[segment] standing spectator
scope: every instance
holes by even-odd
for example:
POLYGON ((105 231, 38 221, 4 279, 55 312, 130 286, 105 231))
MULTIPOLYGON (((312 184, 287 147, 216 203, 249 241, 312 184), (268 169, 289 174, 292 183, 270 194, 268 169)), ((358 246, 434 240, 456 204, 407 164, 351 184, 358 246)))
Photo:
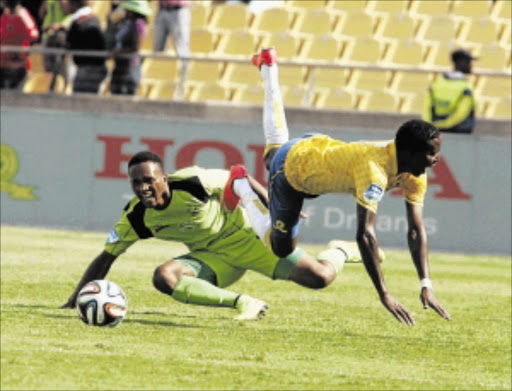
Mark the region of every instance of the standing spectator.
MULTIPOLYGON (((72 50, 91 50, 102 51, 106 50, 105 38, 100 26, 100 22, 97 16, 93 14, 87 0, 69 0, 69 7, 72 14, 71 19, 71 24, 66 36, 67 47, 72 50)), ((77 67, 77 70, 73 85, 73 92, 96 93, 97 95, 101 83, 107 74, 107 70, 104 57, 98 57, 74 55, 73 60, 77 67)))
MULTIPOLYGON (((66 30, 69 20, 66 16, 65 7, 67 4, 67 0, 46 0, 42 2, 39 11, 39 16, 42 20, 42 43, 44 47, 51 48, 64 48, 66 44, 65 40, 66 30)), ((63 55, 47 54, 44 57, 44 68, 46 72, 51 72, 55 74, 62 74, 67 81, 68 77, 64 57, 63 55)))
MULTIPOLYGON (((37 40, 39 35, 34 19, 30 15, 26 8, 22 7, 19 0, 4 0, 4 11, 0 19, 0 45, 29 47, 31 43, 37 40)), ((30 68, 30 62, 26 53, 20 52, 0 52, 0 89, 22 89, 27 72, 30 68)))
POLYGON ((110 88, 111 93, 117 95, 134 95, 140 82, 141 76, 141 60, 138 56, 131 58, 118 57, 119 54, 134 54, 138 53, 147 30, 147 16, 151 15, 151 10, 146 0, 128 0, 120 4, 119 12, 123 12, 124 16, 120 22, 120 28, 116 35, 116 43, 112 55, 114 57, 115 65, 112 75, 110 88))
MULTIPOLYGON (((155 20, 154 31, 154 52, 160 52, 165 50, 169 34, 173 36, 174 45, 177 55, 181 58, 190 56, 190 43, 191 15, 189 7, 190 0, 159 0, 159 9, 155 20)), ((180 82, 178 90, 178 95, 183 94, 183 84, 186 78, 186 74, 188 66, 188 60, 183 59, 181 63, 180 76, 180 82)))
POLYGON ((475 110, 474 87, 470 80, 467 79, 465 75, 471 74, 471 69, 472 61, 476 59, 466 50, 459 49, 452 52, 451 57, 454 67, 454 71, 445 73, 431 86, 426 97, 425 108, 423 119, 433 124, 441 131, 455 133, 472 133, 475 125, 475 110))

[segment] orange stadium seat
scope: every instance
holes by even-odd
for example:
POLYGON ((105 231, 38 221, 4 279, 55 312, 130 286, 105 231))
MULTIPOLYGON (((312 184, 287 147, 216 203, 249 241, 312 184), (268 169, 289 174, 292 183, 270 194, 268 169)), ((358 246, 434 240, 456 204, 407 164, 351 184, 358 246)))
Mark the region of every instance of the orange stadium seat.
POLYGON ((281 32, 285 32, 289 31, 293 22, 294 18, 294 14, 288 9, 284 7, 278 8, 276 7, 267 9, 260 13, 256 15, 252 24, 251 29, 257 31, 274 33, 281 32))
POLYGON ((356 100, 354 96, 351 92, 341 88, 333 88, 328 89, 319 95, 315 103, 315 107, 319 108, 332 109, 354 109, 356 100))
POLYGON ((298 15, 294 27, 294 31, 305 34, 311 34, 320 35, 327 34, 331 33, 332 29, 332 25, 334 20, 333 16, 327 10, 323 8, 314 8, 310 9, 306 9, 298 15))
POLYGON ((457 16, 470 17, 484 17, 489 16, 492 8, 493 2, 490 0, 475 0, 467 1, 456 0, 453 4, 452 9, 452 13, 457 16))
POLYGON ((209 28, 225 30, 244 30, 248 28, 249 17, 249 13, 245 4, 222 4, 214 6, 214 7, 209 25, 209 28))
POLYGON ((340 41, 334 38, 330 35, 325 35, 321 36, 318 36, 314 38, 306 40, 303 46, 300 57, 304 59, 317 60, 335 61, 339 58, 342 47, 340 41))
POLYGON ((255 52, 257 42, 254 34, 245 31, 239 30, 223 35, 218 45, 217 49, 217 53, 221 55, 238 55, 247 57, 251 55, 255 52))

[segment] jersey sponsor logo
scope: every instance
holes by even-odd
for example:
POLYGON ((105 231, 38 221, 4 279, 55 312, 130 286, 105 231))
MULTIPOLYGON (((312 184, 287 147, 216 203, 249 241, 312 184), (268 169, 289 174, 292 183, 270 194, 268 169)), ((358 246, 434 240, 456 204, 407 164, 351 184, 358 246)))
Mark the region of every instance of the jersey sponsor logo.
POLYGON ((384 189, 380 186, 375 184, 371 184, 364 193, 364 197, 367 201, 372 202, 379 202, 381 201, 384 194, 384 189))
POLYGON ((107 240, 107 243, 116 243, 119 239, 119 234, 115 228, 113 228, 109 233, 107 240))
POLYGON ((288 231, 286 230, 284 222, 280 220, 277 220, 273 227, 274 229, 278 230, 283 233, 287 233, 288 231))

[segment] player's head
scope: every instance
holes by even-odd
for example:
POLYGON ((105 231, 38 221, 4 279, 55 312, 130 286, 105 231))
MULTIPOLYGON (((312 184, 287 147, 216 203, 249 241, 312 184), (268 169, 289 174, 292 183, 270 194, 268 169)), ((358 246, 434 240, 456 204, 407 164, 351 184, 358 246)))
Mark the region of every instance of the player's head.
POLYGON ((416 176, 423 174, 426 168, 435 165, 439 158, 441 146, 441 139, 439 130, 433 125, 422 120, 415 119, 407 121, 401 125, 396 134, 395 141, 397 151, 398 169, 399 172, 409 172, 416 176))
POLYGON ((131 186, 134 193, 147 208, 161 209, 166 207, 170 199, 170 191, 168 185, 167 176, 164 170, 162 160, 157 154, 147 151, 143 151, 134 155, 130 160, 128 164, 128 169, 131 186))

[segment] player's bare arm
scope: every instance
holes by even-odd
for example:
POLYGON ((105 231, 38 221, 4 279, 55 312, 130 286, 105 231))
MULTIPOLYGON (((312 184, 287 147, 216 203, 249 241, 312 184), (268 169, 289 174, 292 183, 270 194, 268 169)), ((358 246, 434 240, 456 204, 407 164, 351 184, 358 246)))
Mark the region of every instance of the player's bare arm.
POLYGON ((409 325, 415 324, 414 320, 407 310, 392 296, 389 293, 386 287, 379 260, 379 248, 375 230, 376 215, 373 211, 369 210, 358 204, 357 207, 357 217, 358 225, 356 238, 366 270, 372 281, 379 295, 381 301, 385 308, 400 322, 409 325))
POLYGON ((86 270, 83 275, 75 290, 68 300, 61 308, 74 308, 76 303, 76 298, 79 292, 84 285, 91 281, 99 279, 103 279, 107 274, 111 266, 117 257, 103 250, 91 263, 86 270))
MULTIPOLYGON (((430 277, 428 253, 427 237, 423 222, 423 207, 406 202, 407 219, 409 228, 407 235, 407 239, 411 255, 417 271, 419 280, 429 282, 425 285, 430 285, 430 277)), ((420 299, 425 309, 431 308, 439 314, 442 318, 449 320, 451 319, 450 315, 437 300, 433 293, 432 286, 424 286, 421 288, 420 299)))

